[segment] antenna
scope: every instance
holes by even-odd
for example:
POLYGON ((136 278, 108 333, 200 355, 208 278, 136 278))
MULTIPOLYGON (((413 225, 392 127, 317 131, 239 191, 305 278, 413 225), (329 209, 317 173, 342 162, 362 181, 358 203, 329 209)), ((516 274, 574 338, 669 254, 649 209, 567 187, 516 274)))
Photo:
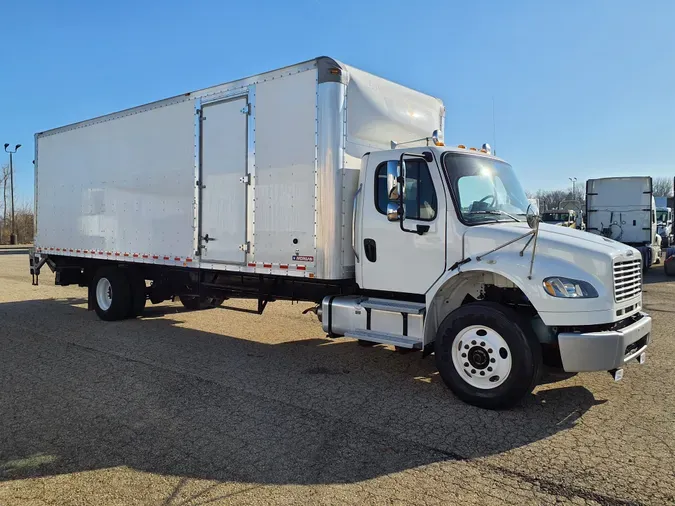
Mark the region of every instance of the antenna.
POLYGON ((492 98, 492 109, 493 129, 493 151, 495 156, 497 155, 496 144, 496 133, 495 112, 495 106, 494 95, 492 98))

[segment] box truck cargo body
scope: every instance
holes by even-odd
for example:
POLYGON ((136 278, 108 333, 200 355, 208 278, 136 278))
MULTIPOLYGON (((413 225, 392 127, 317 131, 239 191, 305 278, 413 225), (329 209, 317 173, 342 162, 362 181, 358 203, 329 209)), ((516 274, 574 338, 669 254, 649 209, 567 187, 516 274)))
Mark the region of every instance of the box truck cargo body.
POLYGON ((147 302, 157 303, 178 297, 187 309, 217 307, 228 297, 256 298, 261 315, 267 303, 280 299, 310 301, 328 337, 353 337, 363 344, 385 344, 434 354, 442 379, 463 400, 489 409, 513 406, 537 385, 544 358, 567 371, 609 370, 618 379, 627 363, 644 360, 652 321, 641 309, 640 256, 633 248, 574 230, 540 224, 510 164, 492 155, 490 148, 447 147, 443 142, 444 110, 442 101, 325 57, 300 64, 41 133, 36 135, 36 238, 30 261, 35 284, 45 264, 55 273, 55 284, 87 287, 89 306, 105 321, 139 316, 147 302))
POLYGON ((351 246, 352 197, 357 185, 361 155, 370 150, 389 148, 392 139, 417 139, 442 126, 444 111, 441 101, 346 66, 350 77, 348 85, 327 58, 263 75, 192 93, 36 135, 36 177, 37 227, 36 246, 63 254, 96 258, 125 255, 137 262, 182 266, 198 262, 206 268, 305 276, 336 280, 354 278, 354 256, 351 246))

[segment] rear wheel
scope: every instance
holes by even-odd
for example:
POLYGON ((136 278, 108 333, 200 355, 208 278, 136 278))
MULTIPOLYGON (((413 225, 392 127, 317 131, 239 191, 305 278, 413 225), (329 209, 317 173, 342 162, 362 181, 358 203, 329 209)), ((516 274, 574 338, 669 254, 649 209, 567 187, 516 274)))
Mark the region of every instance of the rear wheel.
POLYGON ((443 380, 456 396, 469 404, 488 409, 502 409, 512 407, 532 391, 540 377, 542 366, 541 346, 534 335, 521 325, 519 316, 508 308, 495 303, 479 302, 462 306, 446 317, 439 328, 435 343, 435 355, 437 367, 443 380))
POLYGON ((93 306, 100 319, 107 321, 112 321, 124 319, 129 315, 131 308, 131 290, 129 281, 124 271, 116 267, 107 267, 99 270, 95 276, 92 282, 91 292, 93 300, 93 306))

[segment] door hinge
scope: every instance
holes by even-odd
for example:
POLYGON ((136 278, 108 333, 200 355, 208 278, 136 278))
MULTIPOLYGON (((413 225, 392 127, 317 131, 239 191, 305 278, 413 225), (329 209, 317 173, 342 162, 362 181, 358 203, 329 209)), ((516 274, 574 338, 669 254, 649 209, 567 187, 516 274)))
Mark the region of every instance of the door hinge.
POLYGON ((246 175, 242 177, 239 179, 241 183, 249 185, 251 183, 251 179, 250 174, 246 174, 246 175))
POLYGON ((241 113, 247 115, 249 115, 251 111, 251 108, 249 103, 248 103, 241 109, 241 113))
POLYGON ((250 253, 250 242, 247 242, 238 246, 240 250, 245 252, 246 253, 250 253))
POLYGON ((199 180, 197 180, 196 183, 196 187, 201 189, 205 189, 206 187, 204 184, 203 186, 199 180))

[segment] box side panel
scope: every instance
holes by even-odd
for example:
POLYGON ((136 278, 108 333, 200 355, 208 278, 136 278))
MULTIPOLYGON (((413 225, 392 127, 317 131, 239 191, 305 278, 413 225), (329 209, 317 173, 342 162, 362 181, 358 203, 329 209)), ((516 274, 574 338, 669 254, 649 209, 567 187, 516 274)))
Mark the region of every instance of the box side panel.
POLYGON ((37 246, 165 255, 187 257, 193 255, 194 107, 192 100, 183 100, 80 126, 38 135, 39 168, 37 185, 37 246))
POLYGON ((256 262, 305 265, 309 272, 314 272, 316 252, 315 235, 316 184, 315 179, 316 163, 316 101, 317 73, 315 69, 259 83, 256 87, 255 119, 256 123, 255 141, 254 257, 256 262))

